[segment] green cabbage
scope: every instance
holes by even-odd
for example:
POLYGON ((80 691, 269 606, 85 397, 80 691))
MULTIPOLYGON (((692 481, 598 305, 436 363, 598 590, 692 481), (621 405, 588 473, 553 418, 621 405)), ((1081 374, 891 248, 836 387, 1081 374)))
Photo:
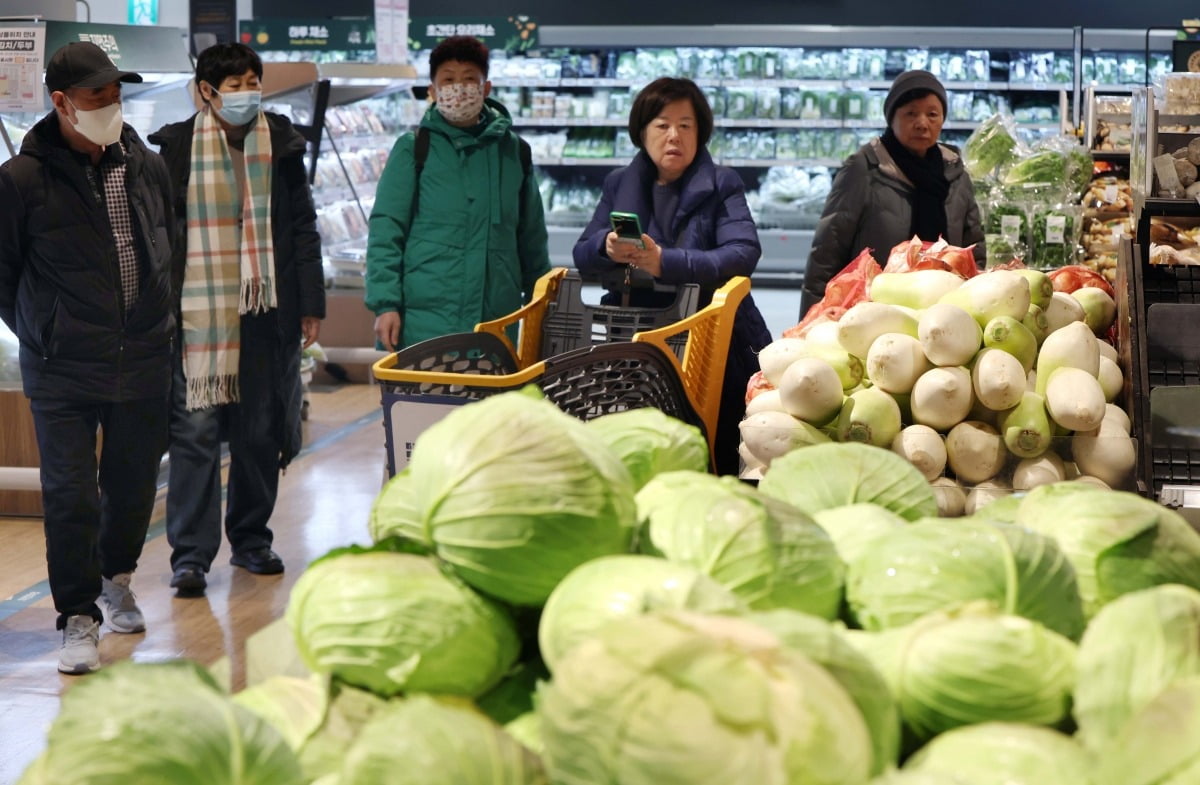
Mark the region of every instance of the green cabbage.
POLYGON ((905 519, 878 505, 869 503, 859 503, 818 511, 811 515, 817 524, 829 534, 842 561, 848 564, 858 557, 872 542, 906 523, 905 519))
POLYGON ((318 780, 323 777, 336 777, 348 748, 352 744, 368 721, 388 704, 386 700, 367 691, 358 689, 342 683, 333 682, 330 687, 330 694, 327 708, 318 729, 307 738, 299 750, 300 761, 306 780, 318 780))
POLYGON ((807 515, 786 503, 763 494, 733 477, 717 477, 696 472, 674 472, 661 475, 646 485, 636 497, 640 518, 648 523, 646 550, 701 570, 732 591, 751 608, 761 610, 784 607, 832 619, 837 616, 842 598, 844 567, 829 536, 807 515))
POLYGON ((849 566, 846 597, 851 611, 864 629, 877 630, 907 625, 931 611, 948 610, 965 603, 983 599, 1002 612, 1034 620, 1073 640, 1083 632, 1084 618, 1074 570, 1053 539, 1017 526, 970 519, 928 519, 892 531, 874 541, 849 566))
POLYGON ((527 661, 518 663, 504 678, 501 682, 476 700, 477 707, 501 726, 519 716, 533 710, 533 699, 538 681, 549 679, 549 671, 540 659, 535 657, 527 661))
POLYGON ((387 482, 373 503, 368 523, 369 532, 373 542, 377 543, 392 537, 400 537, 421 545, 427 551, 432 552, 433 543, 425 527, 419 504, 417 489, 411 477, 410 467, 406 467, 387 482))
POLYGON ((633 478, 635 490, 641 488, 653 477, 667 471, 683 470, 706 471, 709 464, 708 443, 699 429, 665 414, 658 409, 646 407, 608 414, 591 420, 586 423, 620 458, 633 478))
POLYGON ((538 697, 545 762, 554 785, 763 785, 767 783, 805 783, 809 785, 860 785, 867 780, 872 757, 871 739, 861 714, 847 694, 827 672, 756 624, 736 618, 702 616, 676 611, 629 617, 609 623, 599 634, 575 647, 554 671, 554 680, 540 687, 538 697))
POLYGON ((994 499, 973 513, 970 517, 974 519, 1002 523, 1016 523, 1019 506, 1025 494, 1021 492, 1007 493, 994 499))
POLYGON ((412 506, 419 511, 420 525, 438 555, 474 588, 516 605, 541 606, 557 583, 573 568, 595 557, 627 551, 636 520, 633 483, 628 471, 595 431, 540 397, 521 391, 493 396, 458 408, 422 433, 415 444, 409 473, 416 497, 412 506))
POLYGON ((510 736, 535 753, 541 755, 545 749, 542 741, 540 728, 541 722, 540 717, 536 711, 530 711, 516 717, 504 725, 504 729, 510 736))
POLYGON ((872 661, 891 687, 900 709, 902 719, 917 740, 924 740, 956 727, 990 721, 1012 722, 1054 726, 1068 716, 1075 673, 1076 646, 1070 640, 1026 618, 999 614, 987 606, 968 606, 952 613, 932 613, 907 626, 878 633, 859 632, 846 638, 872 661))
POLYGON ((1189 678, 1175 683, 1165 689, 1136 713, 1108 746, 1101 750, 1096 785, 1194 785, 1200 781, 1200 678, 1189 678))
POLYGON ((544 785, 548 782, 538 757, 467 703, 419 695, 390 703, 367 722, 354 742, 346 751, 340 774, 340 782, 346 785, 544 785))
POLYGON ((139 663, 124 660, 80 681, 63 694, 60 711, 50 728, 45 750, 21 779, 22 785, 121 785, 125 783, 171 783, 175 785, 294 785, 303 781, 299 761, 281 735, 268 722, 232 701, 201 666, 189 662, 139 663))
POLYGON ((874 751, 871 773, 877 775, 896 765, 900 749, 900 726, 898 710, 886 682, 869 660, 849 643, 833 625, 823 619, 794 611, 782 609, 750 614, 747 618, 775 634, 785 645, 797 650, 822 667, 837 680, 858 707, 868 727, 874 751))
POLYGON ((1075 482, 1039 486, 1028 492, 1018 509, 1017 523, 1055 538, 1064 553, 1074 566, 1085 613, 1089 617, 1105 604, 1123 594, 1166 583, 1179 583, 1200 589, 1200 535, 1177 513, 1133 493, 1110 491, 1075 482))
POLYGON ((1080 644, 1074 713, 1083 742, 1096 751, 1108 747, 1134 714, 1172 682, 1190 676, 1200 676, 1200 592, 1184 586, 1165 585, 1124 595, 1102 608, 1089 625, 1080 644))
POLYGON ((905 770, 956 775, 972 785, 1090 785, 1095 763, 1079 743, 1057 731, 1043 727, 1011 723, 990 722, 953 729, 936 737, 905 762, 905 770))
POLYGON ((335 554, 312 563, 294 584, 285 615, 307 667, 387 697, 403 691, 430 691, 475 696, 493 686, 516 660, 520 644, 508 613, 446 573, 430 558, 384 551, 335 554))
POLYGON ((896 770, 870 781, 870 785, 975 785, 975 784, 949 774, 934 772, 896 770))
POLYGON ((829 443, 813 445, 776 458, 758 487, 763 493, 788 502, 810 515, 824 510, 862 502, 877 504, 908 520, 937 516, 936 499, 928 482, 912 464, 890 450, 859 443, 829 443))
POLYGON ((713 613, 742 611, 744 606, 729 590, 693 567, 646 555, 622 555, 604 557, 584 564, 572 571, 554 590, 543 609, 538 634, 541 655, 552 672, 569 650, 593 635, 613 619, 659 608, 674 608, 713 613))
POLYGON ((242 690, 233 696, 233 701, 264 719, 279 731, 292 749, 299 750, 305 742, 321 725, 329 705, 329 692, 327 679, 315 676, 304 678, 289 676, 276 676, 242 690))
POLYGON ((994 172, 999 167, 1012 161, 1015 157, 1016 140, 1009 130, 1003 116, 996 114, 981 123, 977 129, 968 137, 963 148, 963 158, 965 167, 972 178, 979 179, 994 172))

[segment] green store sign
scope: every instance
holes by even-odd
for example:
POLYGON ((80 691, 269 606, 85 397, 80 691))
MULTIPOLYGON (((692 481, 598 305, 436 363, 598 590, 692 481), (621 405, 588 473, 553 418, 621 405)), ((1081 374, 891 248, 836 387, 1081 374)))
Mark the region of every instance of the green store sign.
POLYGON ((373 53, 375 49, 375 31, 373 19, 363 17, 351 19, 283 19, 243 20, 239 22, 239 41, 259 51, 369 51, 373 53))
POLYGON ((46 26, 46 59, 65 44, 75 41, 88 41, 100 47, 118 68, 135 71, 156 72, 192 72, 192 64, 187 51, 185 30, 173 27, 117 25, 111 24, 47 21, 46 26))
POLYGON ((431 49, 444 39, 455 35, 469 35, 478 38, 491 49, 517 53, 536 47, 538 38, 538 25, 531 17, 524 15, 489 17, 412 17, 409 24, 409 50, 431 49))

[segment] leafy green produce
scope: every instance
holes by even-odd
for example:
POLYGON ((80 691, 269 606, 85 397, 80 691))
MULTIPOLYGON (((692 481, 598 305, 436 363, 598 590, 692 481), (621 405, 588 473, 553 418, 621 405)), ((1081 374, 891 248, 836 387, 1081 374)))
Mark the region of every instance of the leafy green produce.
POLYGON ((547 785, 548 781, 539 758, 468 703, 420 695, 389 703, 370 720, 347 750, 340 771, 340 782, 356 785, 547 785))
POLYGON ((1050 209, 1037 212, 1034 217, 1033 230, 1033 267, 1043 269, 1058 268, 1071 263, 1074 255, 1076 234, 1075 229, 1076 219, 1072 212, 1064 210, 1050 209))
POLYGON ((421 527, 438 556, 475 589, 516 605, 541 605, 559 581, 576 566, 599 556, 627 551, 636 519, 633 482, 628 471, 596 431, 546 400, 535 389, 496 395, 459 408, 423 432, 415 444, 409 471, 421 527))
POLYGON ((842 687, 825 670, 760 627, 743 619, 676 612, 658 612, 616 620, 573 649, 555 669, 553 681, 540 685, 538 696, 545 765, 555 785, 592 785, 618 782, 624 785, 756 785, 797 782, 815 785, 862 785, 868 778, 873 746, 861 713, 842 687))
POLYGON ((253 712, 234 703, 201 666, 190 662, 138 663, 124 660, 85 678, 63 694, 60 711, 50 728, 45 749, 20 780, 21 785, 115 785, 119 783, 156 783, 220 785, 292 785, 303 781, 298 758, 277 730, 253 712))
POLYGON ((1009 203, 998 203, 993 205, 988 209, 987 233, 1000 235, 1012 243, 1023 243, 1027 237, 1028 225, 1028 220, 1025 207, 1009 203))
POLYGON ((1007 169, 1001 179, 1004 185, 1015 185, 1033 183, 1065 184, 1067 174, 1067 160, 1065 155, 1059 152, 1047 150, 1039 152, 1015 162, 1007 169))
POLYGON ((1081 738, 1088 747, 1098 751, 1114 743, 1126 723, 1170 683, 1189 676, 1200 677, 1200 592, 1181 585, 1164 585, 1122 596, 1101 609, 1089 626, 1080 644, 1074 712, 1081 738))
POLYGON ((286 613, 302 657, 312 672, 323 673, 387 697, 403 691, 427 691, 476 696, 493 686, 517 659, 519 645, 513 621, 502 607, 474 593, 461 581, 444 573, 433 560, 409 554, 371 551, 330 556, 310 565, 293 587, 286 613))
POLYGON ((865 629, 876 630, 904 626, 933 611, 948 610, 972 601, 986 601, 1002 612, 1034 620, 1073 640, 1083 632, 1084 619, 1073 567, 1052 538, 1017 526, 969 519, 929 519, 893 530, 868 545, 859 557, 848 564, 847 599, 851 611, 865 629))
POLYGON ((587 424, 620 458, 630 473, 636 491, 659 473, 677 470, 706 471, 709 463, 708 444, 699 429, 667 415, 652 406, 609 414, 590 420, 587 424))
POLYGON ((1027 493, 1019 506, 1016 523, 1056 538, 1063 553, 1073 563, 1086 617, 1091 617, 1105 604, 1124 594, 1166 583, 1178 583, 1200 589, 1200 535, 1177 513, 1133 493, 1110 491, 1075 482, 1038 486, 1027 493))
POLYGON ((657 476, 636 496, 640 518, 648 523, 645 550, 695 568, 734 593, 752 609, 789 608, 832 619, 838 616, 845 572, 831 538, 809 516, 783 501, 763 494, 733 477, 717 477, 696 472, 674 472, 657 476))
POLYGON ((905 764, 905 771, 930 772, 958 776, 972 785, 1043 785, 1050 783, 1085 785, 1091 782, 1094 763, 1080 744, 1070 737, 1049 728, 1021 724, 991 722, 954 729, 938 736, 915 754, 905 764))
POLYGON ((743 609, 742 603, 728 590, 696 568, 649 555, 615 555, 594 560, 578 567, 565 578, 550 596, 542 613, 538 637, 542 656, 551 671, 556 671, 560 661, 573 648, 594 635, 612 619, 640 614, 653 609, 684 609, 709 613, 736 612, 743 609))
POLYGON ((320 727, 329 706, 329 691, 327 679, 315 676, 304 678, 292 676, 275 676, 244 689, 233 696, 233 701, 264 719, 279 731, 292 749, 299 750, 307 739, 320 727))
POLYGON ((990 174, 1000 167, 1014 160, 1016 156, 1017 142, 1009 130, 1006 123, 1001 115, 997 114, 984 121, 980 125, 968 138, 963 148, 964 164, 972 178, 978 179, 990 174))
POLYGON ((875 503, 908 520, 937 516, 936 501, 928 482, 911 463, 889 450, 860 443, 830 443, 815 445, 791 452, 773 461, 770 470, 758 487, 764 494, 786 501, 811 515, 823 510, 863 502, 875 503))
POLYGON ((858 557, 872 542, 906 523, 905 519, 878 505, 870 503, 859 503, 819 511, 813 514, 813 519, 831 537, 842 561, 848 564, 858 557))
POLYGON ((1188 678, 1170 685, 1133 716, 1110 745, 1100 752, 1096 780, 1097 785, 1190 785, 1200 781, 1200 678, 1188 678))

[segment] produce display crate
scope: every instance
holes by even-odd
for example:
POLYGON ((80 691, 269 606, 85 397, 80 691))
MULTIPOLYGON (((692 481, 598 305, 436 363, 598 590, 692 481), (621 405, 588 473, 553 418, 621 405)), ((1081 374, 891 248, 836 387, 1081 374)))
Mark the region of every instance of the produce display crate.
MULTIPOLYGON (((487 396, 535 384, 562 410, 584 419, 633 408, 652 406, 701 428, 712 448, 726 360, 736 310, 751 288, 748 278, 736 277, 715 292, 709 306, 666 325, 636 331, 622 342, 624 324, 618 323, 610 309, 596 310, 604 324, 618 326, 600 342, 578 340, 585 345, 541 359, 543 345, 559 345, 545 341, 545 323, 553 317, 550 307, 568 273, 558 269, 544 276, 530 304, 503 319, 478 325, 475 332, 448 336, 418 344, 378 360, 372 370, 381 387, 388 472, 391 477, 406 465, 417 436, 454 407, 487 396), (507 336, 507 327, 520 322, 519 340, 515 347, 507 336)), ((650 321, 663 319, 661 311, 650 321)))

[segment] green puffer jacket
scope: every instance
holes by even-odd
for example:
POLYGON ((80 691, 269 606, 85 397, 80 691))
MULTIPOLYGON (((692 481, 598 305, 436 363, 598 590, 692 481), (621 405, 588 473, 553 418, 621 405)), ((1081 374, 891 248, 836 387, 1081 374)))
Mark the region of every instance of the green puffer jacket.
POLYGON ((445 121, 434 106, 427 111, 420 124, 430 132, 430 148, 420 179, 419 215, 411 215, 414 190, 414 133, 404 134, 394 146, 379 183, 369 224, 365 305, 377 315, 397 310, 402 315, 402 346, 443 335, 471 331, 477 323, 503 316, 527 303, 537 279, 550 269, 543 207, 534 175, 524 173, 517 139, 507 110, 499 103, 488 98, 484 110, 486 117, 482 130, 456 128, 445 121))

